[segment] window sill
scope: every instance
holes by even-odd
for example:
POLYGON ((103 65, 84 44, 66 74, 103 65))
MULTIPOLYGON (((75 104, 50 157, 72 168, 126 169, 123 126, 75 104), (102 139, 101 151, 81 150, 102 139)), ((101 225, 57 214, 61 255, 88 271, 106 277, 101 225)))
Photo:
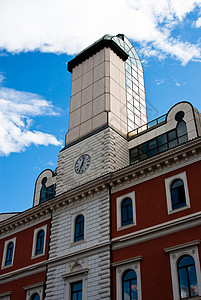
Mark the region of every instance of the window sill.
POLYGON ((13 266, 13 262, 12 264, 2 266, 1 269, 3 270, 13 266))
MULTIPOLYGON (((182 211, 190 208, 190 206, 188 205, 184 206, 173 210, 170 210, 168 213, 168 215, 182 211)), ((186 299, 188 299, 187 297, 186 299)))
POLYGON ((84 239, 79 241, 73 242, 71 243, 70 247, 74 247, 81 244, 85 243, 87 241, 84 239))
POLYGON ((123 230, 128 228, 136 226, 136 223, 132 223, 124 226, 120 226, 122 227, 117 228, 117 231, 123 230))
POLYGON ((41 257, 45 255, 45 253, 40 253, 42 254, 35 255, 31 257, 31 259, 35 259, 41 257))

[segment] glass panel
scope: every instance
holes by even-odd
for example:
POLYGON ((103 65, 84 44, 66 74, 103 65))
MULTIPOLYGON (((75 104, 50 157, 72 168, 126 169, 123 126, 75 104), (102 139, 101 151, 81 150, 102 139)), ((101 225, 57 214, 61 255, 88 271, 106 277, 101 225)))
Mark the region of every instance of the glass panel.
POLYGON ((178 145, 178 141, 176 140, 174 140, 168 143, 169 149, 170 149, 178 145))
POLYGON ((179 269, 179 276, 180 290, 180 294, 182 299, 185 298, 189 297, 188 283, 186 269, 179 269))
POLYGON ((186 123, 183 121, 179 122, 178 121, 177 128, 176 126, 178 136, 181 136, 187 134, 186 123))
POLYGON ((188 136, 186 135, 183 136, 178 138, 179 144, 179 145, 188 141, 188 136))
POLYGON ((167 144, 163 145, 159 147, 159 152, 162 152, 168 149, 167 144))
POLYGON ((154 139, 148 142, 149 147, 149 151, 150 150, 157 147, 156 139, 154 139))
POLYGON ((157 137, 158 145, 160 146, 167 143, 167 136, 168 135, 165 134, 161 135, 157 137))
POLYGON ((35 294, 32 299, 33 300, 40 300, 40 298, 39 294, 35 294))
POLYGON ((176 132, 177 131, 173 130, 169 132, 168 133, 168 141, 172 141, 172 140, 176 139, 176 132))
POLYGON ((137 286, 137 280, 135 279, 136 280, 132 280, 131 283, 131 299, 133 300, 137 300, 138 299, 137 286))
POLYGON ((198 291, 197 278, 196 274, 195 265, 188 267, 189 278, 190 288, 190 292, 191 296, 195 296, 198 295, 198 291))

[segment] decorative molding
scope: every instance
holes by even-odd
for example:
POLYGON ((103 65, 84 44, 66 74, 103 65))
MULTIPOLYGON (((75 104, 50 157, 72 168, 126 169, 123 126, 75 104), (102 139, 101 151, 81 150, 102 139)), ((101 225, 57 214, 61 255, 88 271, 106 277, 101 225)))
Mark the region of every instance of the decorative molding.
POLYGON ((24 287, 24 290, 26 290, 40 287, 46 283, 44 282, 40 282, 38 283, 24 287))
POLYGON ((151 239, 156 238, 187 229, 197 226, 201 225, 201 212, 197 212, 199 213, 196 213, 179 218, 154 226, 150 227, 122 236, 112 239, 112 249, 114 250, 129 246, 150 240, 151 239))
POLYGON ((143 259, 143 256, 139 256, 135 257, 128 259, 112 263, 112 267, 115 267, 131 263, 138 261, 143 259))
POLYGON ((11 281, 16 280, 20 278, 26 277, 29 275, 37 274, 38 273, 42 272, 46 270, 46 266, 47 261, 44 261, 42 262, 27 266, 28 267, 21 268, 17 270, 12 271, 5 274, 2 274, 0 277, 0 282, 1 284, 6 283, 11 281))
POLYGON ((182 249, 184 248, 193 246, 198 245, 201 243, 201 240, 196 240, 194 241, 189 242, 182 244, 181 244, 167 248, 164 249, 165 252, 168 253, 173 251, 182 249))

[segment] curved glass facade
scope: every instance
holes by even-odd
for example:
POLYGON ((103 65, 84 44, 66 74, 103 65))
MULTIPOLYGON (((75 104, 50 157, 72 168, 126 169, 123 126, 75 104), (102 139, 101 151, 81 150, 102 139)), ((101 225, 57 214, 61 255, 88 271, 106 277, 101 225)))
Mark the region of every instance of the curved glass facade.
POLYGON ((146 102, 145 97, 144 78, 142 65, 139 57, 135 49, 129 40, 124 35, 120 34, 112 37, 112 40, 122 48, 129 56, 125 63, 126 84, 127 100, 127 112, 128 132, 129 132, 147 123, 146 102))

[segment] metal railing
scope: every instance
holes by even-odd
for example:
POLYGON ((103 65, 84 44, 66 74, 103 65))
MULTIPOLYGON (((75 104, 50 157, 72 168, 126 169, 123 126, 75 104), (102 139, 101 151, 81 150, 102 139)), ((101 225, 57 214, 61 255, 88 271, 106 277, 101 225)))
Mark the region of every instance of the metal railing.
POLYGON ((143 132, 152 128, 156 127, 162 123, 164 123, 166 119, 167 114, 165 114, 161 116, 160 117, 149 122, 133 130, 128 133, 128 138, 131 138, 143 132))

